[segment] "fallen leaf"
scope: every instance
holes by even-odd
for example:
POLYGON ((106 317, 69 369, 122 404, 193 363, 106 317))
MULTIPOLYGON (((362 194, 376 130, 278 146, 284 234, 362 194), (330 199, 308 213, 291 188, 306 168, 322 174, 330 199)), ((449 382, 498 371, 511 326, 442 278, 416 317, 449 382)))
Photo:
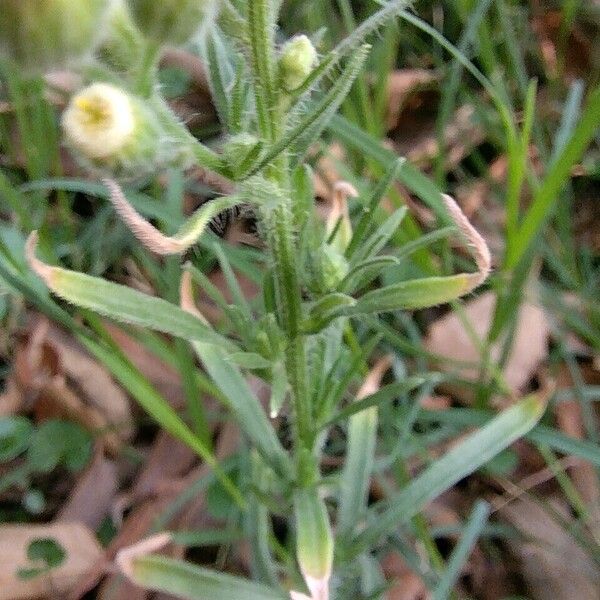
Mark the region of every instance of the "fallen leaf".
MULTIPOLYGON (((515 527, 524 534, 524 538, 509 537, 506 542, 522 563, 522 572, 528 585, 529 592, 533 600, 598 600, 600 587, 600 571, 595 563, 569 533, 554 520, 537 502, 521 497, 500 509, 500 514, 515 527)), ((555 498, 551 503, 554 509, 559 511, 565 519, 569 519, 568 507, 555 498)))
POLYGON ((390 73, 388 79, 388 107, 386 119, 388 131, 394 129, 398 124, 400 115, 404 109, 410 96, 416 94, 425 89, 431 89, 438 82, 439 78, 437 74, 431 70, 414 68, 416 69, 398 69, 390 73))
MULTIPOLYGON (((519 313, 511 352, 503 372, 505 381, 513 394, 518 395, 532 377, 540 363, 546 358, 548 337, 550 332, 546 317, 542 309, 528 301, 524 301, 519 308, 519 313)), ((444 371, 451 371, 461 377, 474 382, 479 376, 480 353, 468 334, 458 316, 454 311, 432 323, 429 329, 424 345, 428 351, 443 357, 437 366, 444 371), (474 366, 455 367, 447 363, 448 359, 473 363, 474 366)), ((485 339, 492 320, 495 303, 495 294, 487 292, 476 299, 466 303, 463 308, 464 316, 468 318, 474 331, 479 339, 485 339)), ((471 401, 470 391, 464 386, 454 386, 451 392, 465 401, 471 401)), ((496 362, 500 358, 501 346, 499 342, 491 347, 491 359, 496 362)))
POLYGON ((386 595, 386 600, 426 600, 429 596, 426 586, 422 578, 409 567, 399 554, 392 552, 383 557, 381 564, 384 574, 391 584, 386 595))
POLYGON ((75 521, 83 523, 93 530, 97 530, 106 516, 110 514, 119 485, 117 470, 115 463, 106 458, 101 450, 96 452, 91 463, 80 476, 65 503, 56 516, 56 521, 75 521))
POLYGON ((17 344, 14 361, 14 381, 21 394, 24 408, 33 411, 37 419, 63 418, 77 422, 98 437, 112 453, 118 453, 123 442, 133 435, 133 423, 128 399, 125 393, 112 379, 106 369, 91 358, 75 340, 45 318, 32 313, 28 327, 21 341, 17 344))
POLYGON ((171 483, 188 473, 197 460, 197 454, 187 446, 164 431, 159 431, 147 456, 142 469, 138 475, 129 494, 130 501, 135 502, 160 494, 162 490, 168 490, 171 483))
MULTIPOLYGON (((579 459, 568 471, 575 486, 588 509, 588 517, 587 524, 596 539, 600 544, 600 484, 595 467, 589 462, 579 459)), ((573 398, 556 403, 554 409, 558 426, 569 437, 581 440, 586 438, 586 434, 581 404, 573 398)), ((575 385, 567 366, 562 364, 555 378, 557 390, 571 390, 575 385)))
POLYGON ((88 403, 102 413, 113 427, 121 439, 128 440, 133 434, 133 424, 130 405, 127 395, 121 387, 116 384, 107 370, 86 352, 84 348, 70 336, 56 326, 51 326, 48 333, 47 340, 56 350, 60 358, 60 365, 67 378, 73 381, 83 393, 88 403))
POLYGON ((103 556, 102 548, 91 531, 84 524, 72 522, 61 522, 48 525, 0 525, 0 600, 31 600, 35 598, 48 597, 48 593, 54 593, 54 597, 65 598, 78 580, 91 566, 102 562, 103 556), (66 551, 65 561, 48 574, 42 574, 30 579, 20 579, 17 574, 19 569, 30 566, 31 562, 27 557, 27 548, 32 541, 39 538, 52 538, 66 551))

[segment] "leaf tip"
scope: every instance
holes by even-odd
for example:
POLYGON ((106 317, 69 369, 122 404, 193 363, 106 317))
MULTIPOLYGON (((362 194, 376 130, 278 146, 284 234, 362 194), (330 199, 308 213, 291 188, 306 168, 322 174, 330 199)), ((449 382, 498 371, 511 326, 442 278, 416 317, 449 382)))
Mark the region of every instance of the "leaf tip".
POLYGON ((479 271, 471 277, 473 284, 473 288, 479 286, 488 276, 491 271, 491 256, 489 248, 485 240, 470 222, 459 206, 453 198, 446 194, 442 194, 443 201, 452 219, 466 239, 471 250, 479 271))
POLYGON ((118 551, 115 558, 115 564, 122 573, 131 580, 135 582, 134 561, 137 558, 142 557, 161 549, 173 541, 171 532, 163 532, 143 540, 133 545, 124 548, 118 551))
POLYGON ((191 272, 188 270, 184 270, 181 277, 180 284, 180 305, 181 309, 193 315, 199 319, 204 323, 208 325, 208 322, 196 306, 193 295, 192 276, 191 272))
POLYGON ((26 241, 25 248, 25 255, 27 262, 32 270, 51 288, 51 281, 54 268, 44 263, 37 258, 36 252, 39 236, 37 230, 33 230, 30 234, 26 241))

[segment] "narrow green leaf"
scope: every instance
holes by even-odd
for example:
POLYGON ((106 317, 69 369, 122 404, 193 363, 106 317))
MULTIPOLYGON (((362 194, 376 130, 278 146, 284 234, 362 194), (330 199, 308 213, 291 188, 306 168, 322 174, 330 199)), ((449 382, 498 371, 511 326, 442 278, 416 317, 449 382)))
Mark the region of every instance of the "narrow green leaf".
MULTIPOLYGON (((347 146, 376 161, 386 169, 391 169, 398 159, 397 154, 385 147, 375 138, 340 115, 334 115, 329 122, 328 127, 332 134, 347 146)), ((435 213, 442 223, 449 223, 449 218, 442 202, 441 192, 434 182, 408 161, 404 161, 397 172, 397 179, 427 204, 435 213)))
POLYGON ((156 555, 148 555, 135 558, 131 561, 131 568, 130 579, 143 588, 159 591, 189 600, 287 600, 283 594, 272 588, 224 573, 203 568, 183 561, 156 555))
POLYGON ((354 267, 350 271, 340 283, 338 289, 344 293, 351 294, 365 287, 376 278, 380 275, 383 270, 391 266, 398 265, 400 261, 395 256, 375 256, 359 263, 354 267))
POLYGON ((252 311, 235 275, 234 271, 225 253, 220 245, 215 243, 213 249, 218 261, 230 292, 233 302, 238 308, 245 319, 252 320, 253 318, 252 311))
POLYGON ((321 330, 334 319, 341 315, 345 310, 349 310, 357 303, 353 298, 345 294, 335 292, 325 296, 313 304, 310 310, 307 318, 303 324, 303 330, 307 333, 316 333, 321 330))
POLYGON ((323 60, 321 64, 315 71, 317 71, 309 82, 304 82, 308 85, 303 85, 304 93, 297 99, 296 103, 300 103, 306 100, 311 90, 327 77, 329 77, 345 57, 365 43, 369 36, 375 33, 387 24, 406 7, 410 4, 410 0, 393 0, 385 4, 383 8, 373 14, 362 23, 348 36, 343 39, 323 60))
MULTIPOLYGON (((301 146, 306 150, 326 126, 329 120, 335 113, 347 95, 367 56, 368 47, 363 47, 354 54, 335 83, 319 103, 310 110, 303 119, 284 135, 282 139, 271 147, 255 170, 256 173, 263 168, 282 152, 302 138, 301 146)), ((296 151, 305 152, 296 147, 296 151)))
POLYGON ((586 108, 579 119, 578 124, 570 138, 553 162, 540 187, 535 194, 532 202, 520 226, 513 245, 508 248, 505 263, 507 269, 513 269, 521 259, 546 220, 552 211, 552 207, 569 177, 573 166, 581 157, 596 134, 600 124, 600 85, 591 92, 586 108))
POLYGON ((374 256, 382 250, 396 232, 407 213, 407 207, 403 206, 392 213, 377 229, 374 233, 370 236, 359 246, 355 250, 352 255, 352 264, 356 264, 374 256))
POLYGON ((411 280, 403 282, 368 292, 359 298, 354 306, 342 309, 341 313, 346 316, 360 314, 376 313, 403 309, 408 310, 430 307, 454 300, 467 293, 473 289, 473 275, 465 273, 446 277, 435 277, 411 280))
POLYGON ((77 336, 81 343, 110 370, 113 375, 147 412, 159 423, 162 428, 194 450, 213 470, 223 486, 241 508, 245 505, 245 501, 236 486, 221 469, 216 458, 198 436, 196 436, 168 403, 138 371, 122 357, 106 349, 101 345, 84 336, 77 336))
POLYGON ((84 274, 57 267, 53 267, 40 262, 34 255, 37 236, 33 233, 28 242, 28 254, 30 265, 56 295, 75 305, 120 321, 149 328, 190 340, 201 340, 219 344, 232 348, 232 344, 214 332, 199 319, 176 306, 160 298, 150 296, 128 287, 84 274))
POLYGON ((226 128, 230 128, 231 118, 230 97, 229 93, 230 87, 233 77, 233 69, 229 59, 230 54, 226 50, 225 46, 218 27, 210 27, 203 39, 208 75, 208 80, 212 99, 217 110, 221 122, 226 128))
POLYGON ((296 527, 296 549, 298 563, 310 589, 312 582, 316 582, 318 586, 326 585, 330 576, 333 559, 333 536, 326 506, 316 487, 298 488, 294 494, 294 512, 296 527))
POLYGON ((379 540, 384 535, 394 530, 399 524, 407 521, 416 514, 430 501, 459 481, 485 464, 517 439, 523 436, 533 428, 545 410, 545 404, 536 395, 531 395, 495 417, 482 428, 468 436, 428 467, 404 488, 389 499, 376 505, 370 510, 365 529, 355 538, 349 554, 356 555, 379 540))
MULTIPOLYGON (((565 454, 570 454, 584 459, 600 468, 600 447, 592 442, 573 438, 551 428, 542 425, 538 425, 526 435, 527 439, 534 443, 544 445, 565 454)), ((422 411, 418 421, 425 423, 446 423, 461 427, 468 426, 481 426, 490 416, 490 412, 472 409, 451 409, 436 411, 422 411)))
POLYGON ((364 517, 370 478, 374 460, 378 418, 378 407, 374 405, 352 416, 349 421, 347 438, 346 455, 340 483, 339 504, 337 523, 338 532, 342 535, 350 533, 355 525, 364 517))
POLYGON ((407 243, 402 246, 394 253, 394 257, 399 261, 405 260, 407 258, 412 254, 442 239, 444 239, 457 231, 456 226, 446 226, 421 236, 418 238, 407 243))
POLYGON ((286 373, 285 366, 283 361, 278 361, 273 363, 272 368, 271 394, 270 398, 269 407, 270 417, 273 418, 277 417, 284 403, 289 388, 289 384, 286 373))
POLYGON ((207 372, 228 401, 228 407, 233 413, 239 425, 260 452, 264 459, 283 477, 287 479, 293 476, 288 456, 278 440, 272 427, 258 399, 251 389, 239 370, 231 362, 227 354, 218 346, 193 341, 192 344, 207 372))
POLYGON ((358 222, 354 228, 351 240, 346 252, 347 258, 351 258, 354 252, 360 245, 368 232, 373 220, 373 213, 377 208, 384 196, 388 191, 395 180, 403 164, 407 160, 404 158, 398 158, 386 172, 385 175, 377 185, 367 203, 363 208, 362 214, 358 222))
POLYGON ((250 352, 237 352, 227 355, 227 359, 239 367, 251 370, 256 369, 265 369, 270 368, 271 362, 266 359, 258 353, 250 352))
POLYGON ((451 554, 447 567, 433 593, 432 600, 445 600, 450 597, 451 591, 459 577, 462 569, 466 562, 474 546, 486 525, 490 511, 489 506, 486 502, 480 500, 475 505, 467 523, 462 536, 451 554))
POLYGON ((415 389, 424 383, 438 377, 438 374, 426 374, 421 376, 409 377, 400 381, 386 385, 376 392, 349 404, 326 421, 322 427, 324 428, 340 422, 362 411, 378 405, 392 400, 415 389))

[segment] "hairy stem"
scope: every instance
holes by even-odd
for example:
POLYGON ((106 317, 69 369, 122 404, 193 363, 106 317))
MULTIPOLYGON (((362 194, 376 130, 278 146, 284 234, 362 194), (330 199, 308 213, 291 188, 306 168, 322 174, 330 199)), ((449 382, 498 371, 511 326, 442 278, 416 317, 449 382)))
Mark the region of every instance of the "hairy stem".
MULTIPOLYGON (((264 167, 264 175, 278 185, 283 193, 280 202, 275 208, 263 211, 267 241, 273 260, 277 310, 281 324, 287 336, 286 367, 295 414, 296 449, 311 449, 313 441, 312 414, 307 387, 307 356, 304 337, 301 333, 302 311, 300 279, 294 242, 296 235, 293 224, 291 201, 289 190, 289 159, 284 151, 264 167)), ((251 61, 259 132, 264 139, 275 145, 284 131, 285 115, 278 108, 280 104, 275 84, 276 80, 274 63, 275 47, 273 32, 274 17, 269 0, 251 0, 247 3, 251 61)))

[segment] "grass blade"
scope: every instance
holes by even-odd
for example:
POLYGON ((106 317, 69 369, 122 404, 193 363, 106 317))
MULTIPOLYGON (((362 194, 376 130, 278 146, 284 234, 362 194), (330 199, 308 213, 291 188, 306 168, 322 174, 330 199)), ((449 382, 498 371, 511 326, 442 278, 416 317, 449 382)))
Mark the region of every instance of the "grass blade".
POLYGON ((162 592, 190 600, 230 600, 234 599, 255 600, 285 600, 286 596, 272 588, 237 577, 197 566, 187 562, 156 555, 147 555, 133 558, 128 565, 128 576, 135 583, 144 588, 162 592))
POLYGON ((483 501, 478 501, 473 510, 465 527, 463 535, 453 551, 448 562, 447 568, 432 595, 432 600, 444 600, 448 598, 472 549, 483 530, 487 522, 490 510, 488 504, 483 501))
POLYGON ((244 507, 246 503, 240 492, 234 484, 221 469, 216 458, 202 440, 196 436, 168 403, 128 361, 113 351, 109 351, 99 344, 84 336, 77 336, 81 343, 99 360, 108 368, 113 375, 147 412, 160 424, 162 428, 194 450, 213 470, 221 483, 234 500, 240 507, 244 507))
POLYGON ((482 428, 466 437, 443 456, 428 467, 402 490, 385 502, 370 509, 366 528, 355 539, 350 549, 352 555, 357 555, 384 535, 393 531, 398 525, 410 519, 416 514, 430 501, 465 477, 484 465, 500 452, 532 429, 545 410, 545 403, 539 396, 531 395, 495 417, 482 428))

